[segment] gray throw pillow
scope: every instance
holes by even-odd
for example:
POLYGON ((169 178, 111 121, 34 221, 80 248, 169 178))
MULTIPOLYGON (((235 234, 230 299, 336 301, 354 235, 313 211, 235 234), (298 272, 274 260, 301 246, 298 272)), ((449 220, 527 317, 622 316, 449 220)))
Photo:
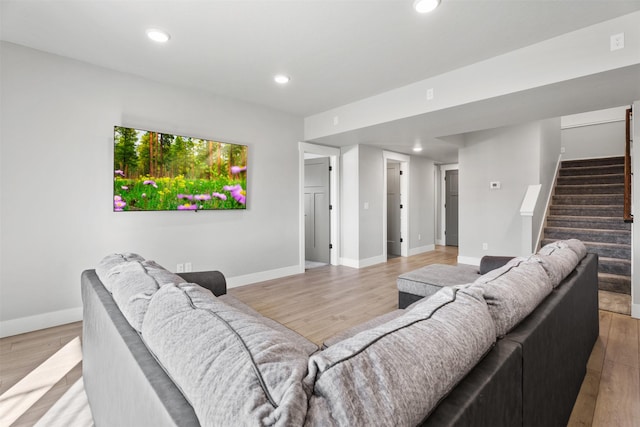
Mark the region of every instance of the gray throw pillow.
POLYGON ((553 288, 551 280, 542 265, 541 260, 536 257, 519 257, 512 260, 502 267, 492 271, 480 277, 472 286, 481 288, 493 319, 496 326, 496 336, 501 338, 535 309, 544 298, 552 292, 553 288))
POLYGON ((447 287, 419 303, 403 315, 377 327, 361 332, 354 336, 338 342, 310 358, 307 382, 313 389, 305 426, 414 426, 420 423, 455 385, 483 356, 495 342, 495 328, 480 289, 447 287))
POLYGON ((306 414, 308 397, 303 387, 303 379, 307 372, 307 355, 288 340, 285 335, 266 326, 255 317, 244 313, 220 301, 209 291, 195 284, 181 283, 162 286, 153 296, 143 322, 142 338, 193 407, 202 426, 261 425, 285 426, 302 425, 306 414))

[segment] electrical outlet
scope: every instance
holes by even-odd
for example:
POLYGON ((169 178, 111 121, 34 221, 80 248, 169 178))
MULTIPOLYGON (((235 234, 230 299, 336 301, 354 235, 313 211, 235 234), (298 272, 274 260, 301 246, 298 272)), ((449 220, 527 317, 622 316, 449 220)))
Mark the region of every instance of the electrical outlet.
POLYGON ((184 264, 180 263, 178 264, 177 265, 176 272, 179 273, 185 272, 184 271, 184 264))
POLYGON ((192 270, 192 263, 190 262, 186 262, 185 265, 185 272, 191 272, 192 270))
POLYGON ((334 126, 339 124, 339 118, 338 116, 334 116, 333 118, 333 122, 334 126))
POLYGON ((613 51, 621 49, 625 48, 624 47, 624 33, 619 33, 621 34, 612 35, 610 38, 610 50, 613 51))
POLYGON ((490 189, 494 190, 495 189, 500 189, 501 187, 501 183, 498 181, 494 181, 496 182, 490 182, 490 189))
POLYGON ((421 234, 418 234, 418 240, 421 240, 421 234))
POLYGON ((488 243, 483 243, 482 245, 482 249, 486 251, 487 249, 488 251, 488 243))
POLYGON ((566 150, 565 151, 565 147, 561 147, 560 152, 562 154, 564 154, 566 150))

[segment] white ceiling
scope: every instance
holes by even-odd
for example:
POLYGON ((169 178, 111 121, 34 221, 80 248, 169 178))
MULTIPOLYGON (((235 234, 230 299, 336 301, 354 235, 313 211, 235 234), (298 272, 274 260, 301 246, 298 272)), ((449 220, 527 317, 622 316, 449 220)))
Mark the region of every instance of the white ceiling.
MULTIPOLYGON (((412 0, 389 0, 203 1, 144 1, 140 0, 120 1, 49 1, 1 0, 0 39, 151 79, 258 104, 304 117, 434 76, 569 32, 639 10, 640 1, 606 0, 442 0, 442 5, 431 15, 419 15, 412 10, 412 0), (158 26, 171 33, 171 40, 165 45, 154 44, 145 37, 145 29, 158 26), (287 86, 278 86, 272 79, 275 73, 285 73, 293 79, 287 86)), ((340 144, 363 137, 362 133, 352 132, 334 143, 340 144)), ((402 133, 403 126, 400 122, 384 131, 394 136, 402 133)), ((363 143, 382 144, 371 137, 363 143)))

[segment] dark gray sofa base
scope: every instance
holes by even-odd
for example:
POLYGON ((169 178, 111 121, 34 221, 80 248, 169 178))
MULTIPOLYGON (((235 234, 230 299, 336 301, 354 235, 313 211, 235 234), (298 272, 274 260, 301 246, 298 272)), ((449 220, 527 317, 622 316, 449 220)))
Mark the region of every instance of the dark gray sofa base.
MULTIPOLYGON (((499 339, 496 345, 478 365, 461 381, 424 422, 425 426, 523 426, 540 427, 566 426, 568 422, 586 372, 586 365, 599 334, 598 293, 598 255, 588 253, 570 275, 526 318, 503 338, 499 339), (500 418, 500 412, 511 415, 500 418)), ((410 303, 423 297, 408 294, 404 296, 400 293, 400 302, 410 303)))
POLYGON ((499 340, 495 346, 453 390, 445 397, 421 425, 426 427, 459 426, 522 426, 522 350, 518 344, 507 340, 499 340))
POLYGON ((420 300, 424 298, 424 296, 416 295, 409 293, 399 291, 398 308, 402 309, 406 309, 409 306, 415 302, 420 300))

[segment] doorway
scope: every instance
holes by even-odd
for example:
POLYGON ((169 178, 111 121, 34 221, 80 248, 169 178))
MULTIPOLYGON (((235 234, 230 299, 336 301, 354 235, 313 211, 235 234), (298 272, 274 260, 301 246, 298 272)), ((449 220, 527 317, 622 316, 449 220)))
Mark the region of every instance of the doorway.
POLYGON ((458 170, 447 170, 445 173, 445 245, 450 246, 458 246, 458 206, 459 202, 458 193, 458 170))
POLYGON ((328 157, 318 157, 320 158, 305 159, 304 174, 304 212, 305 234, 305 260, 307 267, 320 264, 328 264, 330 260, 330 190, 329 179, 330 166, 328 157))
POLYGON ((307 208, 306 204, 308 196, 305 196, 305 160, 323 158, 328 161, 329 167, 329 189, 328 194, 329 210, 328 214, 329 218, 329 223, 328 240, 327 244, 318 243, 318 246, 325 246, 329 248, 329 263, 332 265, 339 265, 340 247, 340 223, 339 219, 340 205, 339 195, 340 181, 340 148, 332 147, 303 142, 299 142, 299 246, 299 253, 298 272, 304 273, 305 267, 307 232, 305 212, 307 208))
POLYGON ((401 255, 401 209, 400 172, 400 162, 390 161, 387 164, 387 257, 401 255))

